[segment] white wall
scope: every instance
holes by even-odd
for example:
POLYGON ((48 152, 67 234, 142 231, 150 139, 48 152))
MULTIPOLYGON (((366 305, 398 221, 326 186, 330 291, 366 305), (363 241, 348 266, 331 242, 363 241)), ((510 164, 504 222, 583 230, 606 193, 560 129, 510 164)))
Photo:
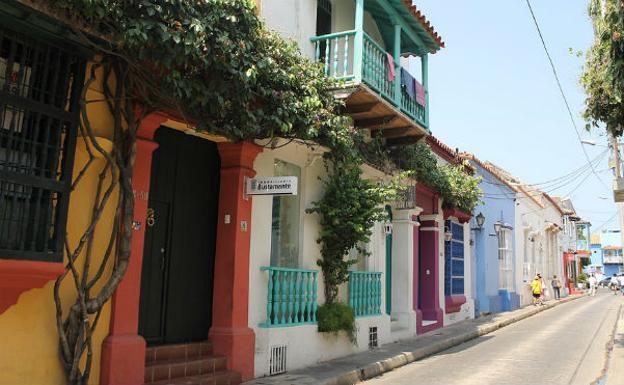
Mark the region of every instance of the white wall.
MULTIPOLYGON (((353 345, 344 334, 337 335, 325 333, 317 333, 317 325, 307 325, 273 328, 260 327, 266 320, 267 289, 268 277, 266 272, 260 270, 261 266, 270 266, 271 242, 272 196, 254 196, 253 201, 251 224, 251 239, 249 279, 250 283, 249 324, 256 334, 255 366, 255 377, 268 375, 271 347, 285 344, 289 346, 287 358, 288 371, 368 349, 368 328, 375 325, 378 329, 378 340, 380 345, 390 341, 390 318, 386 315, 356 318, 358 345, 353 345)), ((325 173, 321 152, 299 144, 292 143, 274 150, 265 149, 255 160, 254 169, 258 176, 272 176, 276 158, 296 165, 301 168, 301 179, 299 192, 301 199, 299 268, 320 270, 316 263, 320 256, 320 245, 315 241, 319 236, 320 227, 316 215, 304 213, 312 203, 322 197, 322 181, 318 179, 325 173)), ((371 253, 366 263, 368 271, 382 271, 382 312, 385 311, 385 237, 382 224, 376 224, 368 247, 371 253)), ((383 174, 369 167, 363 166, 365 178, 376 179, 384 178, 383 174)), ((318 304, 324 303, 322 272, 318 272, 318 304)), ((340 289, 339 299, 347 302, 348 290, 345 283, 340 289)))
POLYGON ((285 38, 295 41, 305 55, 311 58, 314 56, 314 50, 310 38, 316 35, 316 20, 317 0, 263 0, 262 5, 261 14, 269 28, 279 33, 285 38))
MULTIPOLYGON (((279 33, 283 37, 296 42, 303 54, 310 58, 314 58, 314 47, 309 38, 316 36, 317 0, 262 0, 261 15, 270 29, 279 33)), ((354 29, 355 2, 351 0, 333 0, 332 5, 332 32, 340 32, 354 29)), ((385 48, 381 35, 374 19, 369 13, 365 11, 364 24, 364 31, 368 34, 378 43, 385 48)))
POLYGON ((516 252, 516 284, 517 292, 520 296, 520 301, 521 305, 531 304, 532 296, 530 288, 530 282, 535 272, 536 268, 533 264, 527 276, 525 273, 525 263, 530 262, 537 259, 535 253, 538 229, 543 228, 543 221, 540 221, 540 211, 543 209, 530 199, 524 194, 518 193, 516 197, 516 215, 515 220, 516 252), (533 242, 529 240, 531 237, 535 238, 533 242))

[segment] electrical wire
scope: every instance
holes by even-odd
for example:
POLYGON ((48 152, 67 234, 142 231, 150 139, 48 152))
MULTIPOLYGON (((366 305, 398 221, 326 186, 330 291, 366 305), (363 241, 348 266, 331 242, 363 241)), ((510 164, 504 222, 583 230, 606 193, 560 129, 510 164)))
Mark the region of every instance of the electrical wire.
POLYGON ((530 2, 530 0, 525 0, 540 38, 543 47, 549 62, 558 87, 562 97, 573 127, 587 162, 591 165, 592 172, 602 185, 608 190, 611 190, 605 183, 595 170, 595 168, 591 164, 589 156, 582 142, 582 139, 568 101, 559 78, 556 68, 549 52, 542 33, 538 22, 530 2))

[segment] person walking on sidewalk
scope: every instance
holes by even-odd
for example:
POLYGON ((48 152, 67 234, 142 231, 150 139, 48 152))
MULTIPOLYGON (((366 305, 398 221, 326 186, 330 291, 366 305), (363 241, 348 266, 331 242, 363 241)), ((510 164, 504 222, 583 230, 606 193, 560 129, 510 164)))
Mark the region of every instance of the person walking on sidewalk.
POLYGON ((617 278, 617 274, 614 273, 610 280, 610 284, 609 285, 610 289, 614 292, 614 295, 617 295, 617 293, 619 290, 619 285, 620 287, 618 276, 617 278))
POLYGON ((597 287, 597 280, 594 274, 592 274, 589 279, 588 281, 589 283, 590 292, 590 296, 595 296, 597 287))
POLYGON ((545 301, 546 290, 547 286, 542 276, 538 272, 537 276, 538 276, 540 281, 541 287, 540 304, 543 305, 545 301))
POLYGON ((554 298, 557 299, 555 300, 560 299, 560 294, 561 282, 557 276, 555 275, 554 274, 551 282, 552 288, 553 286, 554 298))
POLYGON ((542 282, 541 278, 538 273, 538 275, 536 275, 531 283, 531 288, 533 296, 533 305, 537 306, 543 304, 542 299, 541 301, 542 293, 542 282))

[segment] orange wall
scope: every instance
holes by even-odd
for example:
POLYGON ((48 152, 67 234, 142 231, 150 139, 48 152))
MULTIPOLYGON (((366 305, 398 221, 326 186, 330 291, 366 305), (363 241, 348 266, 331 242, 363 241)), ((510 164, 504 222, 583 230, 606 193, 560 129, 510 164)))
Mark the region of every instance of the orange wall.
MULTIPOLYGON (((22 384, 57 385, 65 384, 65 376, 59 361, 58 345, 53 294, 54 281, 51 281, 42 288, 30 290, 22 294, 17 303, 0 315, 0 385, 18 385, 22 384)), ((71 194, 67 230, 71 247, 75 247, 84 230, 88 226, 98 180, 98 175, 104 164, 103 159, 96 159, 90 167, 89 171, 71 194)), ((93 259, 90 276, 97 268, 107 245, 117 200, 115 193, 107 206, 104 214, 97 227, 93 248, 93 259)), ((100 349, 102 341, 108 333, 110 314, 110 303, 105 305, 93 337, 93 363, 89 384, 99 384, 100 349)), ((89 109, 89 116, 100 139, 100 144, 110 150, 113 144, 106 138, 111 136, 111 118, 104 103, 91 103, 89 109)), ((61 287, 64 311, 72 304, 76 296, 72 279, 68 276, 61 287)), ((88 159, 83 139, 78 137, 74 170, 74 178, 88 159)), ((87 95, 88 99, 102 99, 97 86, 87 95)), ((82 269, 82 258, 78 262, 78 267, 82 269)), ((109 268, 105 276, 111 274, 109 268)), ((98 286, 92 293, 97 293, 98 286)))

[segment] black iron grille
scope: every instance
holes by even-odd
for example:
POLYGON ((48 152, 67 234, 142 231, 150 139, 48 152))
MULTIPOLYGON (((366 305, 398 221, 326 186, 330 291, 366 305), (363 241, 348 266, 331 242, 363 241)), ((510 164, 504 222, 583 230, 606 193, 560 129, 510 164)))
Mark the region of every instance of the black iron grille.
POLYGON ((34 38, 0 27, 0 258, 61 261, 63 253, 63 239, 66 222, 77 127, 79 117, 77 100, 84 77, 84 59, 69 50, 38 38, 34 38))

